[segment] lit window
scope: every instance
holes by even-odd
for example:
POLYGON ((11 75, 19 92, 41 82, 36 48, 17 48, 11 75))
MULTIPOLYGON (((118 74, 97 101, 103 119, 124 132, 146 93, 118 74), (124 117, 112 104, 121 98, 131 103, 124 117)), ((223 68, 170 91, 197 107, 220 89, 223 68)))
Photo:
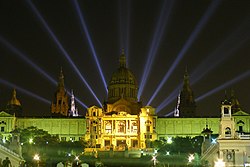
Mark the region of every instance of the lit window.
POLYGON ((66 141, 66 137, 61 137, 61 141, 66 141))
POLYGON ((150 126, 146 126, 146 131, 149 132, 150 132, 150 126))
POLYGON ((132 122, 131 131, 133 133, 137 133, 137 128, 138 130, 137 126, 137 123, 136 122, 132 122))
POLYGON ((118 133, 125 133, 125 121, 120 121, 118 124, 118 133))
POLYGON ((107 133, 111 133, 112 131, 112 126, 110 121, 106 121, 105 124, 106 124, 105 129, 106 134, 107 133))

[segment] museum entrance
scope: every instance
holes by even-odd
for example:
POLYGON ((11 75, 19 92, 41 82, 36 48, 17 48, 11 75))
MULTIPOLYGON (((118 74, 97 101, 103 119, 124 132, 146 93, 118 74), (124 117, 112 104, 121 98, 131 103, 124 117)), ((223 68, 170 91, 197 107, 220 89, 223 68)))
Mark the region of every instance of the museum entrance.
POLYGON ((126 145, 126 140, 117 140, 117 148, 120 150, 125 149, 126 145))

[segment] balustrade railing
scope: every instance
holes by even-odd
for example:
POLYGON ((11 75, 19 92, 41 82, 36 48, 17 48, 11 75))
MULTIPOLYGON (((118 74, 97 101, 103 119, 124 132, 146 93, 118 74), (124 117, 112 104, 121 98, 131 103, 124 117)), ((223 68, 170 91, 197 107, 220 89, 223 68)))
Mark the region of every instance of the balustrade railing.
POLYGON ((9 153, 17 157, 21 158, 21 156, 20 155, 16 153, 4 146, 0 144, 0 148, 3 150, 4 150, 9 153))

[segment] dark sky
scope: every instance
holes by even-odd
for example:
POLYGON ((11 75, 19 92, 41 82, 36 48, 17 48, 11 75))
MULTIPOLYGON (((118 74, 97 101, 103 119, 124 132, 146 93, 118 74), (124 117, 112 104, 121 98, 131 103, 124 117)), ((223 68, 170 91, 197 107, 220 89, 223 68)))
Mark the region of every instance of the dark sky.
MULTIPOLYGON (((84 0, 80 1, 62 0, 58 1, 44 0, 40 1, 0 0, 0 109, 4 108, 11 97, 13 88, 17 88, 17 97, 21 101, 25 115, 48 115, 50 111, 50 102, 53 98, 59 73, 62 66, 65 78, 65 83, 67 90, 73 89, 76 97, 87 106, 95 105, 100 106, 80 76, 85 80, 101 103, 107 98, 106 89, 102 80, 95 59, 100 63, 99 67, 104 75, 105 80, 108 84, 112 74, 118 68, 118 59, 124 47, 128 66, 137 78, 141 92, 140 98, 145 106, 152 97, 150 105, 159 109, 159 115, 164 115, 174 110, 178 91, 178 87, 182 82, 186 66, 190 75, 190 81, 197 103, 197 110, 201 116, 208 115, 219 115, 219 104, 224 98, 225 90, 234 89, 244 111, 250 113, 250 4, 249 0, 227 0, 223 1, 199 0, 175 0, 171 1, 139 0, 134 1, 104 0, 84 0), (143 90, 141 83, 142 77, 146 82, 143 90), (148 60, 150 64, 146 65, 149 55, 156 56, 148 60), (165 99, 170 99, 169 103, 161 104, 165 99), (144 70, 149 72, 148 78, 144 74, 144 70), (164 77, 166 81, 161 83, 164 77), (32 93, 35 97, 25 91, 32 93), (154 93, 159 85, 159 89, 154 93)), ((84 114, 87 110, 81 104, 77 103, 80 114, 84 114)))

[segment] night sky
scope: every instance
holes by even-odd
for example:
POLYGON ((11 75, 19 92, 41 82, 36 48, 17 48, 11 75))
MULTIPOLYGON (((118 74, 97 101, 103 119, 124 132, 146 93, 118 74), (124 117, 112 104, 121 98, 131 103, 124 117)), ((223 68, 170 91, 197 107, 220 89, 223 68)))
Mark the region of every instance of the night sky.
POLYGON ((75 96, 82 102, 76 102, 80 114, 84 115, 86 111, 85 106, 100 105, 88 88, 87 84, 102 104, 107 98, 107 93, 100 72, 101 70, 107 85, 113 73, 119 66, 118 60, 123 47, 127 58, 127 64, 136 77, 140 88, 140 99, 146 106, 151 98, 149 105, 158 108, 158 115, 162 116, 173 111, 186 67, 190 75, 190 83, 196 99, 198 115, 203 116, 208 115, 212 116, 219 115, 220 109, 220 102, 225 98, 225 90, 229 95, 230 89, 234 89, 235 93, 241 104, 243 111, 250 113, 250 0, 244 0, 175 0, 171 1, 139 0, 134 1, 110 0, 64 0, 57 1, 45 0, 40 1, 0 0, 0 108, 4 109, 11 96, 14 87, 17 91, 17 98, 21 101, 25 115, 40 116, 50 114, 50 103, 53 98, 61 67, 65 77, 65 86, 69 91, 73 88, 75 96), (171 99, 165 105, 161 105, 165 99, 171 99), (142 89, 141 79, 144 78, 145 84, 142 89), (144 74, 144 70, 149 73, 148 77, 144 74), (166 82, 161 82, 164 77, 166 82), (100 62, 98 67, 96 61, 100 62))

